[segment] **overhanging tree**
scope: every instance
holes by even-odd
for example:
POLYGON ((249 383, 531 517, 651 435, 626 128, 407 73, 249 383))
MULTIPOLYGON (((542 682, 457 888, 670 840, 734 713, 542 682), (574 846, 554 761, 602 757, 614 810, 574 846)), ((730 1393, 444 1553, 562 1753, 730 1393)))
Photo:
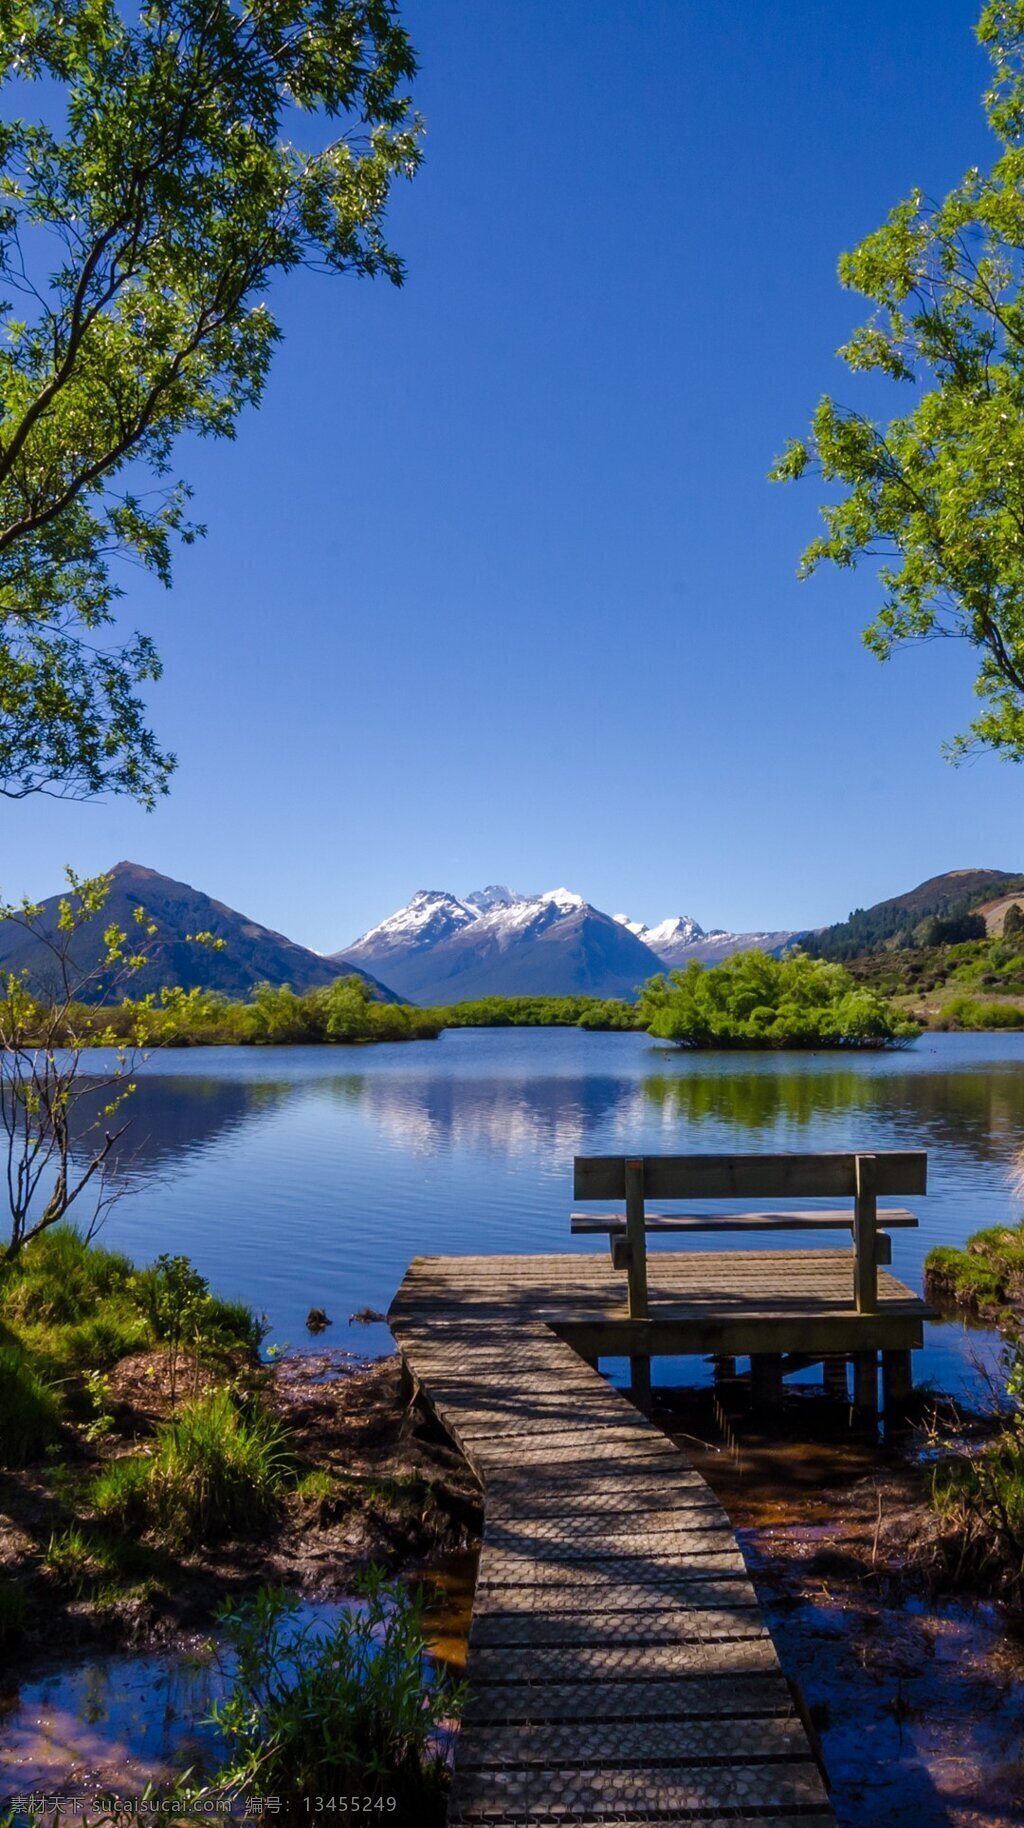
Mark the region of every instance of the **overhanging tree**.
POLYGON ((81 797, 112 789, 151 804, 175 764, 150 731, 140 690, 161 668, 148 635, 118 639, 111 627, 122 588, 110 566, 116 555, 136 561, 169 583, 173 540, 194 538, 187 483, 171 476, 172 449, 183 434, 232 438, 242 408, 259 403, 278 329, 263 295, 274 276, 301 266, 402 280, 402 264, 383 238, 383 216, 392 180, 417 168, 421 127, 404 92, 416 66, 391 0, 154 0, 133 20, 110 0, 0 0, 0 70, 5 118, 0 126, 0 793, 16 798, 37 791, 81 797), (290 137, 302 129, 316 144, 305 150, 290 137))
POLYGON ((1001 151, 988 174, 974 168, 941 203, 915 191, 891 213, 886 224, 839 261, 840 281, 873 302, 877 312, 839 352, 852 371, 878 374, 917 391, 911 410, 883 426, 825 396, 814 415, 810 437, 792 442, 772 471, 777 480, 801 477, 812 470, 847 489, 840 500, 822 508, 825 530, 804 553, 800 572, 806 576, 827 560, 845 568, 874 555, 884 600, 863 638, 881 660, 905 644, 941 637, 958 637, 977 649, 980 714, 946 749, 954 761, 979 744, 1014 760, 1024 760, 1024 0, 996 0, 982 10, 977 33, 993 59, 993 83, 983 102, 1001 151))

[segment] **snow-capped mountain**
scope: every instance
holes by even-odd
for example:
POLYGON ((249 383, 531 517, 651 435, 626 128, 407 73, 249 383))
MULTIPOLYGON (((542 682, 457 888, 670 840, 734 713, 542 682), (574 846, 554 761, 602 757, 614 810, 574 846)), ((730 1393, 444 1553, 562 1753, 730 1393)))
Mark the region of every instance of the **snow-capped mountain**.
POLYGON ((644 942, 662 959, 690 945, 695 941, 705 937, 704 929, 690 916, 682 915, 667 918, 652 928, 632 920, 625 914, 618 914, 612 917, 644 942))
POLYGON ((636 935, 568 889, 560 887, 532 897, 516 897, 508 890, 492 886, 461 899, 439 891, 420 891, 408 905, 332 957, 335 962, 352 962, 367 971, 372 960, 387 964, 386 981, 404 995, 419 1003, 447 1003, 490 995, 539 994, 585 994, 632 998, 641 984, 660 969, 658 957, 636 935))
POLYGON ((714 963, 736 952, 756 948, 779 950, 795 935, 785 932, 737 934, 718 929, 705 930, 689 915, 672 916, 650 927, 621 913, 610 917, 564 886, 533 896, 519 894, 503 885, 491 885, 460 898, 446 891, 422 890, 405 906, 330 958, 336 966, 348 962, 381 977, 402 995, 418 1003, 447 1003, 491 995, 540 994, 586 994, 632 998, 642 983, 662 970, 685 966, 692 958, 714 963))
POLYGON ((479 917, 478 910, 444 891, 422 889, 414 895, 408 904, 364 934, 341 954, 333 955, 358 963, 363 952, 367 955, 403 957, 409 951, 421 952, 436 945, 475 921, 479 917))
POLYGON ((772 931, 745 933, 734 933, 721 929, 704 930, 691 916, 683 915, 667 918, 653 927, 634 921, 628 915, 618 914, 615 918, 655 953, 664 968, 681 968, 694 958, 703 962, 717 962, 737 952, 753 950, 778 951, 797 936, 793 931, 772 931))

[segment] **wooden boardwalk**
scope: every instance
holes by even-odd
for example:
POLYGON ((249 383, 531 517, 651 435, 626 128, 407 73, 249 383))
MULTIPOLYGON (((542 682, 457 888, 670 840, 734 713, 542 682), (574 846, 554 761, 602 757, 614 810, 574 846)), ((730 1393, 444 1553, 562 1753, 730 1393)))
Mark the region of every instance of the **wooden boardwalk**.
MULTIPOLYGON (((452 1828, 525 1828, 525 1824, 683 1825, 689 1828, 830 1828, 833 1820, 822 1781, 727 1518, 707 1484, 674 1446, 559 1335, 582 1327, 591 1341, 635 1337, 623 1315, 622 1278, 597 1256, 415 1259, 388 1316, 407 1367, 482 1479, 486 1518, 469 1644, 469 1701, 459 1741, 449 1815, 452 1828)), ((788 1326, 793 1339, 814 1321, 835 1345, 850 1314, 849 1252, 748 1252, 650 1256, 651 1322, 671 1337, 701 1338, 723 1325, 788 1326)), ((857 1345, 911 1337, 927 1310, 906 1288, 882 1273, 877 1316, 858 1316, 857 1345)))

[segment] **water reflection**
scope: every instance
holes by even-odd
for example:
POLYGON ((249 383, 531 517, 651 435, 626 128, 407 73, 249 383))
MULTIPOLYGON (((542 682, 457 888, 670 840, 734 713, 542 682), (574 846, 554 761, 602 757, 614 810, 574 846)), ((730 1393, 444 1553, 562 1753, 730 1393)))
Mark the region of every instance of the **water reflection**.
POLYGON ((385 1310, 413 1254, 493 1252, 594 1249, 593 1240, 569 1237, 572 1157, 576 1153, 925 1147, 930 1153, 929 1197, 914 1203, 922 1226, 895 1238, 896 1274, 919 1286, 923 1256, 934 1242, 962 1242, 972 1229, 1016 1216, 1008 1171, 1024 1130, 1024 1036, 936 1036, 901 1055, 691 1056, 653 1046, 644 1036, 503 1030, 448 1033, 438 1043, 362 1049, 205 1050, 153 1058, 140 1072, 119 1167, 127 1194, 108 1219, 107 1238, 147 1261, 160 1249, 189 1251, 213 1282, 270 1313, 274 1340, 301 1340, 308 1307, 323 1304, 336 1323, 331 1342, 363 1350, 386 1350, 387 1331, 344 1333, 347 1315, 365 1306, 385 1310))
POLYGON ((851 1133, 865 1123, 878 1144, 887 1136, 891 1147, 904 1146, 911 1137, 915 1146, 964 1149, 982 1161, 1004 1161, 1024 1136, 1024 1072, 1015 1065, 989 1068, 986 1072, 892 1072, 868 1076, 853 1069, 825 1072, 735 1072, 728 1074, 652 1075, 643 1082, 644 1094, 669 1125, 713 1123, 745 1130, 757 1139, 766 1131, 776 1134, 784 1127, 806 1128, 824 1118, 846 1115, 851 1133))

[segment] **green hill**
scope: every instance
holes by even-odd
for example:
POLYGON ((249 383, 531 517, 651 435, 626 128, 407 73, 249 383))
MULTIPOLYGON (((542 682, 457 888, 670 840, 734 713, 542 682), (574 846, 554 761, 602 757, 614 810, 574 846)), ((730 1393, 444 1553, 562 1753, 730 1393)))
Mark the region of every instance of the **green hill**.
POLYGON ((808 936, 801 943, 812 955, 844 962, 884 950, 967 941, 984 937, 984 920, 973 912, 983 903, 1024 886, 1024 875, 997 870, 968 869, 951 871, 927 880, 910 891, 852 912, 847 919, 808 936))

